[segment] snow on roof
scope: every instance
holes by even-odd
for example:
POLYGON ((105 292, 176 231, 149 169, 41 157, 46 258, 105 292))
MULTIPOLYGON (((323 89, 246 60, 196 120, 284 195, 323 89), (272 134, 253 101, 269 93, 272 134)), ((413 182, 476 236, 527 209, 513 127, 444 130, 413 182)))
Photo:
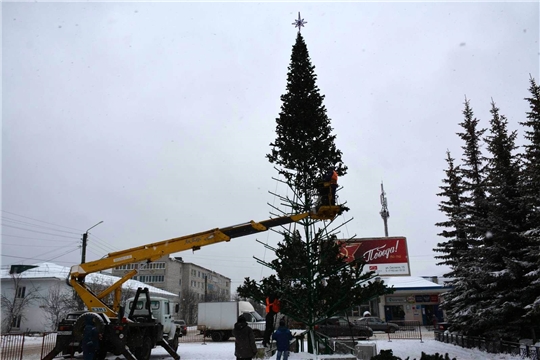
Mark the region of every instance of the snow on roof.
POLYGON ((435 283, 418 276, 402 276, 400 277, 380 277, 388 287, 392 287, 392 286, 396 289, 417 289, 415 290, 424 289, 444 289, 444 286, 435 283))
MULTIPOLYGON (((35 268, 30 269, 20 273, 21 278, 26 279, 38 279, 55 278, 63 280, 67 278, 70 272, 70 268, 51 263, 46 262, 42 263, 34 264, 35 268)), ((177 296, 177 295, 139 281, 133 280, 129 280, 122 285, 122 289, 134 289, 147 287, 151 293, 172 296, 177 296)), ((113 283, 120 279, 119 277, 101 273, 92 273, 86 276, 85 281, 88 283, 113 283)), ((10 278, 9 269, 2 269, 0 272, 0 279, 6 279, 10 278)))

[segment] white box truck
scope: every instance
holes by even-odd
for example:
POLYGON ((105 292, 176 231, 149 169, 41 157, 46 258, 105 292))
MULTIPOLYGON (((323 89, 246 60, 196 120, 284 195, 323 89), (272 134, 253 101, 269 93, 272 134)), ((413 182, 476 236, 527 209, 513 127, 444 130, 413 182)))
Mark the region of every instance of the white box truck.
POLYGON ((207 302, 198 304, 198 315, 197 328, 203 336, 210 337, 214 341, 225 341, 232 337, 232 331, 239 316, 242 315, 246 318, 248 324, 253 330, 256 339, 263 338, 265 327, 265 319, 255 311, 252 305, 246 301, 230 301, 228 302, 207 302))

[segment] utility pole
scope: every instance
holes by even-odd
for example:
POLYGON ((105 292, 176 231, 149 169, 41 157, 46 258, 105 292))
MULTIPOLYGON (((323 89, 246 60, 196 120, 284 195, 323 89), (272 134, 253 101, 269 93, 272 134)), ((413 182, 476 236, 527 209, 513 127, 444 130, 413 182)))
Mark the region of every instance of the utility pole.
POLYGON ((88 229, 83 235, 82 242, 82 250, 81 263, 85 263, 86 257, 86 250, 88 235, 88 231, 93 228, 102 223, 104 222, 102 221, 101 221, 96 224, 88 229))
POLYGON ((388 210, 387 203, 386 195, 384 191, 383 184, 381 181, 381 194, 380 196, 382 208, 380 212, 380 214, 383 220, 384 224, 385 237, 388 237, 388 226, 387 221, 390 215, 388 210))

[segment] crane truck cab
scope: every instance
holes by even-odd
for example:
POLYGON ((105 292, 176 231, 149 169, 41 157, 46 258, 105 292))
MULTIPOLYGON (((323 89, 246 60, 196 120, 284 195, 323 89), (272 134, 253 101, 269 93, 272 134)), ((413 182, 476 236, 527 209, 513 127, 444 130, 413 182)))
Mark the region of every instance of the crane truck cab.
POLYGON ((162 324, 163 328, 163 337, 168 341, 172 348, 176 351, 178 344, 178 338, 182 336, 181 327, 173 322, 174 314, 178 313, 179 308, 179 304, 172 302, 168 298, 151 296, 149 301, 145 298, 140 298, 135 301, 135 297, 127 299, 125 308, 130 312, 133 308, 132 320, 139 322, 145 322, 149 320, 155 322, 162 324), (150 309, 151 316, 150 318, 148 309, 150 309))

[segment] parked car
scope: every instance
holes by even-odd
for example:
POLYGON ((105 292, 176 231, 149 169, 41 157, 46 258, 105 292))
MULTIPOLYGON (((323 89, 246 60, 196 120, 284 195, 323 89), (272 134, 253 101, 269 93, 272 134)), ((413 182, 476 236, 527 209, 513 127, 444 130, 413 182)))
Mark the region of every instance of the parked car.
POLYGON ((436 329, 439 331, 443 331, 447 330, 450 326, 451 325, 447 322, 439 322, 436 329))
POLYGON ((332 337, 342 337, 351 336, 365 339, 373 336, 373 332, 371 328, 364 326, 354 324, 343 317, 336 316, 327 319, 323 322, 315 327, 315 330, 327 336, 332 337))
POLYGON ((187 332, 187 325, 185 321, 183 320, 175 320, 172 322, 180 326, 181 330, 181 334, 182 336, 186 336, 187 332))
POLYGON ((392 323, 386 322, 381 319, 377 317, 365 317, 358 319, 354 320, 354 324, 370 327, 374 331, 383 331, 389 333, 393 333, 399 329, 399 325, 392 323))
MULTIPOLYGON (((74 327, 76 323, 78 318, 88 311, 73 311, 75 312, 68 313, 65 318, 61 320, 57 329, 57 337, 71 336, 74 330, 74 327)), ((65 358, 70 358, 74 357, 76 353, 82 353, 82 345, 77 341, 72 341, 62 352, 62 356, 65 358)))

